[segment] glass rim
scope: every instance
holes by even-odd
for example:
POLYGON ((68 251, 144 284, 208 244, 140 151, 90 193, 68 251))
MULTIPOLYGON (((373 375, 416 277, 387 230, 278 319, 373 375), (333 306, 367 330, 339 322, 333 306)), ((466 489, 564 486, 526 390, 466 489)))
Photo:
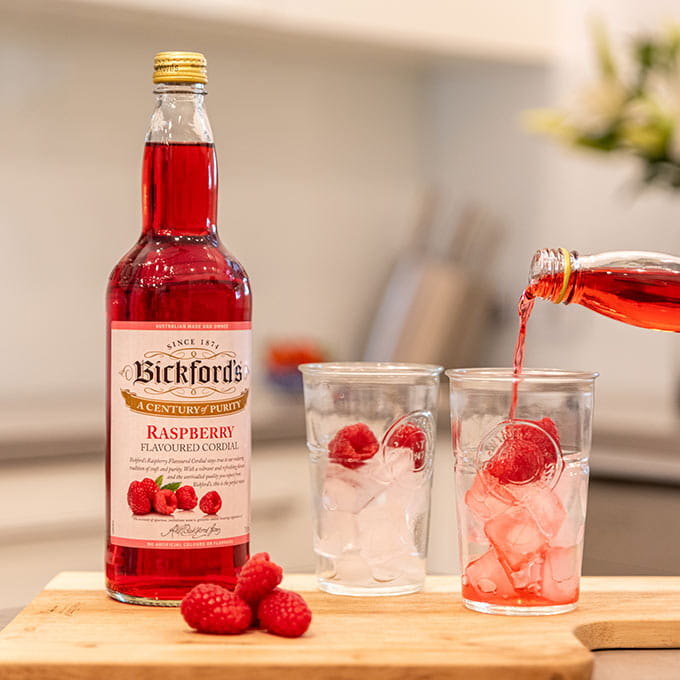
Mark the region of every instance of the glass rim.
POLYGON ((542 384, 592 382, 599 376, 599 372, 589 371, 570 370, 550 368, 532 368, 523 370, 519 377, 515 378, 512 368, 488 367, 484 368, 466 368, 450 369, 444 372, 452 383, 457 381, 511 382, 517 380, 524 384, 542 384))
POLYGON ((355 362, 324 362, 299 364, 298 369, 304 376, 317 377, 362 378, 379 378, 390 377, 397 378, 401 377, 408 378, 438 378, 445 368, 432 364, 423 364, 400 362, 367 362, 357 361, 355 362))

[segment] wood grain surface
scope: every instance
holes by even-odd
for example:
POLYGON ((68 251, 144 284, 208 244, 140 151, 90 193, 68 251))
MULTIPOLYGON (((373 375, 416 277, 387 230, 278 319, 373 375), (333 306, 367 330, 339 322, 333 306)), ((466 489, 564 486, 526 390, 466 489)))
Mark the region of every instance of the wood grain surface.
POLYGON ((105 595, 101 573, 73 572, 58 575, 36 599, 0 633, 0 679, 5 680, 214 680, 322 680, 425 680, 431 678, 478 680, 588 680, 592 670, 592 649, 619 648, 680 648, 680 577, 584 577, 581 600, 575 612, 549 617, 508 617, 479 614, 465 610, 461 603, 457 577, 429 577, 425 592, 409 596, 374 598, 350 598, 329 595, 316 590, 312 575, 287 576, 283 585, 303 593, 315 615, 309 632, 300 639, 284 639, 255 630, 239 636, 209 636, 190 631, 177 610, 118 604, 105 595))

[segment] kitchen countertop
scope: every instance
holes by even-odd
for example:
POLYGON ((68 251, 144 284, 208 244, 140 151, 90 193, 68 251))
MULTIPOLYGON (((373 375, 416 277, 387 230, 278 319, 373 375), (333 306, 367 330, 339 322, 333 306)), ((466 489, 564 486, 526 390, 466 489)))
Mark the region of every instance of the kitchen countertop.
MULTIPOLYGON (((616 649, 612 650, 600 651, 594 653, 594 664, 592 676, 592 680, 633 680, 631 679, 639 680, 643 678, 654 678, 654 680, 677 680, 677 673, 680 666, 680 649, 616 649)), ((594 603, 589 601, 596 591, 604 593, 611 591, 612 594, 622 588, 626 591, 628 601, 641 601, 641 609, 644 609, 645 601, 642 593, 648 594, 644 590, 644 584, 649 583, 650 590, 649 595, 653 597, 652 593, 657 592, 659 588, 666 589, 676 587, 671 584, 677 584, 677 579, 673 579, 662 581, 651 579, 640 578, 626 579, 611 579, 611 583, 608 579, 600 579, 586 578, 584 581, 584 601, 582 614, 586 617, 584 621, 591 619, 595 621, 592 617, 593 611, 589 615, 587 610, 591 610, 594 603)), ((76 584, 82 585, 86 591, 90 590, 101 590, 101 585, 102 575, 98 573, 83 572, 79 573, 62 573, 52 581, 43 595, 47 594, 52 590, 56 590, 58 595, 60 589, 67 589, 72 587, 76 584)), ((644 616, 636 617, 631 617, 624 615, 624 619, 620 619, 623 612, 623 608, 619 614, 613 614, 612 620, 619 620, 619 624, 608 624, 613 627, 605 633, 602 639, 611 641, 616 639, 618 634, 622 634, 623 638, 630 637, 630 632, 623 632, 630 625, 625 622, 630 618, 650 621, 653 617, 644 616), (620 629, 618 633, 616 629, 620 629)), ((325 610, 338 604, 342 610, 344 604, 342 600, 348 601, 352 598, 339 598, 332 596, 327 596, 322 594, 322 600, 324 604, 317 603, 321 608, 320 617, 318 625, 321 626, 321 612, 328 616, 330 611, 325 610)), ((437 577, 428 580, 428 592, 434 593, 441 592, 447 592, 452 588, 448 585, 449 578, 457 578, 455 577, 437 577)), ((292 581, 283 585, 297 589, 306 590, 312 582, 310 577, 302 575, 292 575, 292 581)), ((538 622, 533 616, 528 619, 507 619, 501 628, 510 630, 510 635, 513 635, 511 630, 513 621, 516 622, 516 628, 524 630, 523 626, 530 622, 532 618, 534 622, 538 622)), ((539 621, 545 622, 545 628, 540 628, 546 631, 546 637, 551 635, 550 631, 554 631, 555 627, 548 624, 559 624, 562 617, 547 617, 539 621)), ((6 610, 0 610, 0 630, 17 612, 17 610, 6 610)), ((431 597, 423 599, 423 605, 432 608, 432 614, 436 617, 439 609, 435 604, 435 600, 431 597)), ((353 607, 353 611, 360 615, 362 610, 362 606, 368 603, 366 598, 356 598, 356 607, 353 607)), ((499 627, 492 624, 500 623, 499 617, 493 617, 489 616, 488 619, 489 626, 484 625, 484 629, 493 629, 499 627)), ((79 605, 76 599, 75 607, 63 612, 67 614, 69 618, 81 610, 79 605)), ((488 649, 483 649, 485 644, 487 648, 490 641, 483 642, 483 638, 479 638, 479 642, 482 646, 477 651, 483 654, 488 654, 488 649)), ((669 627, 667 640, 677 640, 675 635, 669 627)), ((401 603, 402 598, 389 598, 398 608, 401 603)), ((510 653, 507 648, 499 647, 498 655, 501 655, 510 653)), ((456 649, 459 655, 461 650, 461 645, 455 645, 452 649, 452 655, 456 649)), ((20 629, 16 629, 15 634, 11 637, 16 638, 21 637, 20 629)), ((146 614, 149 611, 145 608, 139 607, 140 613, 146 614)), ((380 598, 381 602, 375 604, 390 604, 386 602, 387 598, 380 598)), ((476 624, 477 622, 472 618, 468 620, 468 625, 476 624)), ((452 622, 458 613, 454 609, 451 616, 452 622)), ((572 677, 570 673, 574 673, 574 667, 571 666, 567 676, 572 677)), ((677 634, 677 626, 674 620, 672 628, 677 634)), ((654 638, 648 634, 647 645, 654 638)), ((602 604, 605 610, 607 609, 606 600, 603 600, 602 604)), ((42 658, 44 663, 44 654, 40 654, 35 658, 42 658)), ((162 624, 158 631, 158 635, 162 635, 162 624)), ((74 597, 78 598, 78 592, 73 592, 74 597)), ((385 616, 389 616, 388 612, 390 608, 387 607, 385 616)), ((484 615, 472 614, 475 618, 479 616, 484 617, 484 615)), ((567 617, 574 616, 569 614, 564 617, 567 624, 567 617)), ((454 626, 452 629, 452 634, 458 629, 454 626)), ((225 638, 225 644, 229 644, 230 640, 225 638)), ((59 614, 61 608, 59 605, 56 610, 59 614)), ((213 636, 206 636, 214 639, 207 642, 215 641, 213 636)), ((642 637, 645 637, 645 633, 641 630, 642 637)), ((106 605, 108 601, 104 599, 103 604, 106 605)), ((608 620, 606 614, 602 620, 608 620)), ((543 677, 539 675, 532 675, 532 677, 543 677)), ((661 618, 665 620, 664 615, 661 613, 661 618)), ((589 633, 587 631, 584 636, 588 637, 589 633)), ((428 649, 428 655, 433 651, 428 649)), ((569 623, 567 629, 573 624, 569 623)), ((375 668, 380 668, 379 663, 375 668)), ((449 607, 448 603, 444 611, 449 607)), ((626 606, 630 609, 630 603, 626 606)), ((521 633, 519 639, 523 639, 521 633)), ((549 677, 555 677, 554 673, 549 677)), ((75 601, 69 599, 70 603, 75 601)), ((517 631, 514 634, 517 638, 517 631)), ((49 611, 53 611, 50 606, 49 611)), ((311 593, 308 597, 312 598, 311 593)), ((668 620, 670 625, 671 619, 668 620)), ((174 623, 172 627, 174 631, 174 623)), ((319 634, 323 634, 320 630, 319 634)), ((43 608, 45 604, 43 601, 43 608)), ((47 619, 45 623, 47 626, 47 619)), ((85 647, 90 646, 86 644, 85 647)))

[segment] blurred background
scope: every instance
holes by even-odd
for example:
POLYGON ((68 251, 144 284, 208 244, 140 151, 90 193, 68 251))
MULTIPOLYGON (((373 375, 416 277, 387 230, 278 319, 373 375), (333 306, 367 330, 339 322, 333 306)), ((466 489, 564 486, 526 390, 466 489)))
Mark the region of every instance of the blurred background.
MULTIPOLYGON (((571 150, 527 131, 521 117, 527 109, 564 104, 594 73, 589 19, 599 16, 618 52, 632 36, 680 22, 680 9, 674 0, 474 0, 391 2, 387 0, 119 0, 0 0, 0 231, 0 298, 2 302, 0 431, 0 607, 24 605, 59 569, 103 569, 104 481, 105 288, 109 271, 140 234, 140 156, 153 101, 151 77, 153 54, 164 49, 204 51, 209 67, 208 107, 220 161, 219 229, 223 241, 248 269, 254 289, 253 547, 267 550, 290 571, 313 569, 302 401, 285 367, 310 353, 342 361, 366 358, 441 362, 447 366, 510 365, 517 329, 516 305, 534 249, 563 246, 583 253, 630 249, 680 253, 680 196, 665 187, 640 187, 640 165, 630 158, 571 150)), ((677 574, 680 569, 680 493, 679 426, 680 346, 677 336, 628 327, 583 309, 537 304, 529 332, 526 365, 598 370, 591 490, 584 570, 585 574, 677 574)), ((442 400, 430 552, 431 572, 458 571, 448 413, 442 400)))

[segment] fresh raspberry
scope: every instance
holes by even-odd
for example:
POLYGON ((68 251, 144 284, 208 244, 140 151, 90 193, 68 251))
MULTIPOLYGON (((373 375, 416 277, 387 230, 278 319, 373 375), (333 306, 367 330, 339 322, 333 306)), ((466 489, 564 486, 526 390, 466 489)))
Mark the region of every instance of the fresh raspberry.
POLYGON ((299 594, 278 588, 277 588, 260 602, 257 613, 261 627, 274 634, 289 637, 298 637, 304 634, 310 625, 312 614, 304 599, 299 594))
POLYGON ((160 514, 169 515, 173 513, 177 509, 178 505, 177 497, 175 493, 169 489, 160 489, 156 494, 153 502, 154 510, 160 514))
POLYGON ((235 594, 216 584, 203 583, 196 586, 183 598, 180 608, 181 613, 187 624, 199 632, 217 634, 236 634, 244 632, 250 625, 252 617, 251 609, 248 604, 235 594))
POLYGON ((412 423, 405 423, 396 430, 390 437, 386 445, 393 448, 409 448, 412 452, 413 462, 415 470, 421 470, 424 466, 425 462, 426 440, 425 432, 419 427, 412 423))
POLYGON ((548 470, 557 466, 557 453, 551 437, 559 449, 559 436, 554 422, 548 417, 539 421, 511 422, 503 433, 503 441, 492 458, 487 462, 485 469, 502 483, 522 484, 536 481, 548 470))
POLYGON ((153 503, 155 496, 159 489, 158 485, 150 478, 144 478, 140 483, 144 488, 151 503, 153 503))
POLYGON ((243 566, 238 576, 235 593, 256 609, 260 600, 274 590, 282 579, 283 570, 279 565, 271 561, 268 553, 259 553, 252 556, 243 566))
POLYGON ((191 510, 196 507, 198 500, 196 493, 193 487, 189 485, 185 485, 178 488, 176 492, 178 507, 183 510, 191 510))
POLYGON ((222 506, 222 501, 220 495, 215 491, 208 491, 200 500, 199 507, 202 512, 209 515, 216 515, 222 506))
POLYGON ((485 470, 503 484, 520 484, 527 483, 537 480, 543 471, 543 460, 538 449, 533 444, 519 440, 508 439, 501 443, 494 455, 485 466, 485 470))
POLYGON ((356 423, 340 429, 329 443, 329 457, 331 461, 341 464, 349 468, 356 468, 375 455, 379 448, 378 440, 365 423, 356 423))
MULTIPOLYGON (((513 428, 513 433, 515 437, 533 438, 539 445, 546 445, 546 439, 543 433, 531 427, 523 426, 520 423, 517 427, 513 428)), ((546 417, 538 421, 527 421, 539 427, 551 437, 560 449, 560 440, 557 428, 555 422, 550 418, 546 417)), ((547 443, 549 448, 554 454, 554 449, 548 441, 547 443)))
POLYGON ((133 481, 129 486, 127 493, 127 502, 133 514, 138 515, 148 514, 151 510, 151 502, 142 484, 138 481, 133 481))

